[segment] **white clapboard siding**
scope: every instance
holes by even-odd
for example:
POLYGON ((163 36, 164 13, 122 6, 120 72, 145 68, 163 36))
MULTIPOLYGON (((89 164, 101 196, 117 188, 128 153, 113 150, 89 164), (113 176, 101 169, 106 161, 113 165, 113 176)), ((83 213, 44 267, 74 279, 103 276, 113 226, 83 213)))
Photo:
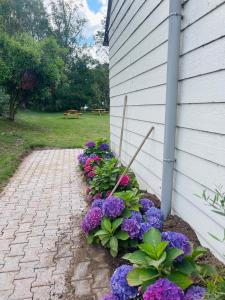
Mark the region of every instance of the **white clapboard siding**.
POLYGON ((224 60, 225 52, 225 37, 204 46, 186 54, 186 55, 182 56, 180 60, 180 74, 178 78, 183 79, 216 71, 225 69, 225 58, 224 60))
MULTIPOLYGON (((225 13, 225 5, 222 5, 215 10, 208 14, 203 18, 199 20, 195 23, 186 28, 181 34, 182 46, 181 52, 182 54, 204 45, 225 35, 225 21, 224 17, 225 13)), ((184 18, 185 20, 185 15, 184 18)))
POLYGON ((205 74, 202 76, 198 76, 184 80, 179 81, 179 88, 178 103, 203 103, 224 102, 225 100, 224 86, 225 80, 225 70, 218 71, 211 73, 205 74))
POLYGON ((221 134, 225 135, 225 102, 221 103, 214 103, 200 104, 196 104, 178 105, 178 114, 177 124, 178 126, 195 130, 204 131, 208 132, 221 134))
POLYGON ((225 136, 220 134, 211 133, 197 130, 192 130, 184 128, 177 128, 177 149, 181 150, 188 153, 219 165, 225 167, 225 136))
POLYGON ((142 89, 146 89, 151 87, 155 87, 160 85, 164 85, 166 82, 166 73, 167 67, 164 63, 164 65, 158 66, 157 68, 150 70, 131 79, 127 81, 110 88, 110 96, 115 96, 132 92, 137 91, 142 89))
MULTIPOLYGON (((178 96, 176 144, 174 173, 173 212, 183 218, 194 229, 203 245, 209 247, 218 258, 225 262, 224 256, 224 244, 218 242, 210 236, 209 232, 222 238, 223 234, 224 218, 212 212, 210 207, 200 198, 194 195, 201 195, 205 188, 212 194, 216 186, 225 184, 225 47, 225 0, 190 0, 183 2, 178 96)), ((125 2, 119 0, 113 11, 113 23, 110 29, 110 96, 111 100, 110 109, 110 119, 111 145, 113 150, 118 154, 125 94, 128 98, 121 158, 124 165, 128 164, 136 149, 151 126, 156 127, 152 135, 146 142, 134 163, 132 169, 135 173, 141 188, 145 189, 160 197, 161 191, 164 142, 165 105, 167 65, 168 29, 169 1, 152 1, 136 0, 125 2)))
POLYGON ((188 0, 185 5, 184 3, 183 10, 182 14, 183 12, 184 17, 182 20, 182 29, 194 23, 198 20, 202 18, 207 14, 208 14, 225 2, 224 0, 212 0, 208 1, 204 0, 200 0, 196 1, 197 0, 188 0))
MULTIPOLYGON (((162 162, 163 152, 163 144, 155 140, 149 138, 146 142, 142 149, 143 153, 144 152, 156 160, 160 162, 162 162), (149 151, 151 148, 151 152, 149 151)), ((143 140, 143 137, 138 134, 131 132, 125 130, 124 135, 124 143, 126 143, 136 148, 137 150, 138 145, 140 145, 143 140)), ((118 139, 120 138, 120 134, 114 130, 113 133, 113 135, 117 137, 118 139)), ((154 172, 158 174, 158 170, 157 170, 154 172)))
POLYGON ((125 5, 127 1, 125 0, 118 0, 115 6, 113 8, 112 6, 110 21, 109 31, 112 28, 114 23, 116 19, 119 21, 120 15, 121 10, 125 9, 125 11, 129 8, 126 6, 125 5))
MULTIPOLYGON (((145 1, 143 5, 139 5, 140 9, 139 9, 134 16, 130 10, 127 15, 130 16, 130 22, 128 18, 128 22, 123 31, 123 27, 119 27, 118 32, 118 34, 114 34, 111 39, 110 37, 110 43, 111 51, 110 58, 119 50, 118 45, 121 45, 125 43, 129 38, 133 32, 135 32, 140 25, 148 16, 152 14, 153 16, 155 8, 160 4, 161 0, 154 0, 150 1, 145 1)), ((137 0, 135 1, 142 2, 142 0, 141 0, 137 0)), ((163 7, 163 2, 160 6, 162 5, 163 7)))
MULTIPOLYGON (((135 120, 139 120, 148 121, 156 123, 164 124, 165 109, 165 105, 154 105, 150 106, 140 106, 138 109, 134 106, 128 106, 127 109, 127 116, 128 120, 130 118, 135 120)), ((112 107, 111 110, 111 116, 123 117, 122 116, 122 109, 119 107, 112 107)))
POLYGON ((134 63, 139 60, 145 55, 149 53, 167 41, 168 36, 167 32, 168 28, 168 19, 167 19, 159 25, 156 29, 152 31, 152 33, 148 35, 139 43, 132 48, 130 48, 128 52, 124 55, 117 61, 113 65, 110 61, 110 79, 115 76, 129 66, 129 65, 134 63))
POLYGON ((126 8, 124 5, 121 9, 118 16, 117 16, 116 21, 116 23, 114 18, 112 21, 112 25, 109 29, 110 44, 113 45, 118 38, 126 28, 133 18, 142 7, 142 5, 147 1, 145 0, 136 0, 128 1, 126 0, 126 8))
MULTIPOLYGON (((135 91, 129 93, 129 105, 133 105, 135 106, 142 105, 165 104, 165 100, 166 86, 164 85, 162 86, 158 86, 150 88, 147 88, 143 90, 135 91)), ((116 106, 123 106, 124 104, 124 95, 120 95, 118 96, 111 96, 111 107, 116 106)))
POLYGON ((118 85, 118 84, 129 80, 130 79, 135 77, 142 73, 155 68, 160 65, 165 64, 167 61, 167 47, 168 49, 167 43, 163 43, 158 47, 144 56, 139 60, 135 62, 130 64, 129 67, 125 68, 118 74, 112 78, 111 79, 111 87, 118 85))
MULTIPOLYGON (((145 137, 149 129, 153 126, 155 127, 149 139, 152 140, 156 141, 160 143, 163 143, 164 139, 164 125, 160 124, 156 124, 152 122, 145 122, 137 120, 130 119, 126 119, 125 124, 125 130, 134 134, 136 134, 142 137, 145 137)), ((119 137, 120 135, 121 130, 120 128, 120 124, 118 124, 118 118, 113 118, 112 116, 110 123, 111 126, 114 126, 113 130, 119 137)))
MULTIPOLYGON (((145 22, 140 25, 133 34, 126 42, 122 41, 121 42, 117 41, 116 46, 117 47, 115 50, 113 55, 110 60, 110 67, 115 64, 118 60, 129 52, 132 48, 140 43, 146 36, 157 28, 164 20, 168 18, 168 0, 164 1, 163 1, 161 5, 159 5, 158 9, 153 11, 153 13, 147 18, 145 22)), ((129 26, 126 28, 130 28, 129 26)), ((133 31, 129 31, 130 33, 133 31)))

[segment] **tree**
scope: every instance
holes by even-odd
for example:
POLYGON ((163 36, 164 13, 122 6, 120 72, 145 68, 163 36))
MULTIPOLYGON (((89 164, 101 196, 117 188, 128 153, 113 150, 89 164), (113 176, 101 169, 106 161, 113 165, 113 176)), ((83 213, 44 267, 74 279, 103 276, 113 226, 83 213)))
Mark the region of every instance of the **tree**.
POLYGON ((78 0, 72 1, 61 0, 57 0, 51 3, 51 21, 53 29, 53 33, 60 46, 65 48, 70 49, 70 53, 72 53, 78 45, 80 40, 82 36, 82 31, 85 23, 85 19, 80 17, 78 12, 81 4, 78 0))
POLYGON ((64 64, 61 58, 61 50, 53 38, 47 38, 40 42, 37 41, 30 36, 24 34, 17 37, 11 37, 5 33, 0 33, 0 84, 9 96, 9 114, 8 118, 13 121, 17 110, 18 106, 27 102, 35 91, 49 87, 49 88, 56 87, 62 76, 64 64))
POLYGON ((14 36, 20 33, 28 33, 36 39, 40 40, 49 35, 50 29, 48 20, 48 16, 46 12, 43 4, 43 0, 0 0, 0 26, 4 32, 14 36))
POLYGON ((93 92, 95 96, 94 99, 91 99, 91 106, 96 108, 103 107, 107 109, 109 109, 109 101, 110 103, 109 96, 109 79, 108 81, 109 75, 109 66, 106 62, 105 64, 97 64, 94 69, 90 70, 92 71, 93 81, 92 86, 93 92))

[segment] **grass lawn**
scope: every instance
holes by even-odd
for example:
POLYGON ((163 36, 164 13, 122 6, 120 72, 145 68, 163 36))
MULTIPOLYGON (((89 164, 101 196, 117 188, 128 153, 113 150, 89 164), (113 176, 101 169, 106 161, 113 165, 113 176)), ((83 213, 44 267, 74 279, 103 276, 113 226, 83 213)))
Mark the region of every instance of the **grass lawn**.
POLYGON ((48 147, 73 148, 82 147, 87 140, 95 139, 99 137, 104 137, 108 139, 109 135, 109 117, 106 115, 101 116, 90 114, 85 114, 79 119, 64 119, 63 113, 42 113, 25 111, 27 112, 19 112, 16 117, 16 121, 13 122, 0 118, 0 190, 14 172, 18 165, 22 156, 33 148, 48 147))

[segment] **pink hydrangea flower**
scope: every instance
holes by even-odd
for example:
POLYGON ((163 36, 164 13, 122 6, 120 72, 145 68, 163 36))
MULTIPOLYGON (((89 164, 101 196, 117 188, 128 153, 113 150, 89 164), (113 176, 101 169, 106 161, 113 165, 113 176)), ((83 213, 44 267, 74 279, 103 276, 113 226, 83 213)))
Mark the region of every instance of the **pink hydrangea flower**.
POLYGON ((124 175, 123 177, 122 175, 122 178, 120 182, 120 186, 128 186, 130 182, 130 177, 128 175, 124 175))
POLYGON ((97 175, 93 172, 91 171, 86 175, 90 178, 92 178, 96 176, 97 175))
POLYGON ((90 165, 86 165, 85 164, 84 171, 88 173, 88 171, 89 173, 92 169, 90 165))

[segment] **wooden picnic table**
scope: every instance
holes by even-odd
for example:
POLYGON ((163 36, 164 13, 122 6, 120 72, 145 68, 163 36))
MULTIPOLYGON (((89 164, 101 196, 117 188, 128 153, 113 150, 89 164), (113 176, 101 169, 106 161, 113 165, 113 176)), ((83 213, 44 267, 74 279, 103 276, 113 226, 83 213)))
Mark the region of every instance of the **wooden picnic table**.
POLYGON ((100 109, 93 109, 93 112, 95 112, 99 114, 101 117, 102 113, 107 113, 106 109, 102 109, 98 108, 100 109))
POLYGON ((77 119, 83 114, 81 113, 77 110, 72 109, 70 110, 69 110, 65 112, 64 113, 64 117, 67 118, 77 118, 77 119))

